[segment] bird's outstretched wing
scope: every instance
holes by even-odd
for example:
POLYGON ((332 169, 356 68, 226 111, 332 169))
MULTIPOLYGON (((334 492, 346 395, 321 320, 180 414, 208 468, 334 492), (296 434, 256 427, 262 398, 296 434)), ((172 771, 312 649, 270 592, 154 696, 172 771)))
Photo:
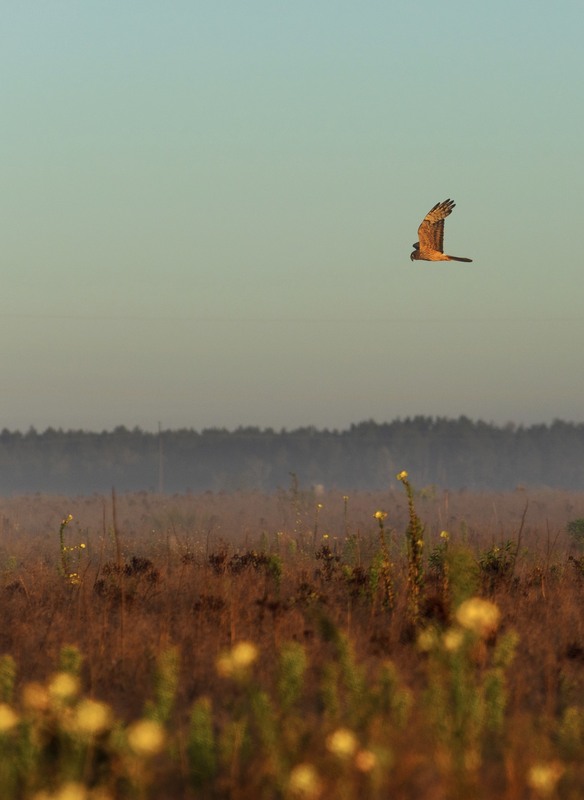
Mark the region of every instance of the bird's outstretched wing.
POLYGON ((444 224, 444 220, 452 211, 456 204, 449 199, 437 204, 426 214, 418 229, 419 243, 419 251, 434 251, 443 252, 444 224))

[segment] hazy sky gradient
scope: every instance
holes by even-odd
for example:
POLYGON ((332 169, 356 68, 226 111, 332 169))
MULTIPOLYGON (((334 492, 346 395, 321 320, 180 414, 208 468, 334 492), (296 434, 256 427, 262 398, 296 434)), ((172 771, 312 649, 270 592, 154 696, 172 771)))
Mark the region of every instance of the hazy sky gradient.
POLYGON ((0 9, 1 199, 3 283, 1 428, 110 428, 120 424, 147 428, 256 425, 342 427, 371 417, 379 422, 418 413, 526 423, 584 419, 584 265, 581 251, 584 124, 581 2, 396 2, 183 0, 171 3, 55 0, 44 4, 24 2, 0 9), (470 265, 409 262, 419 221, 434 203, 449 197, 458 205, 446 224, 445 251, 475 259, 470 265))

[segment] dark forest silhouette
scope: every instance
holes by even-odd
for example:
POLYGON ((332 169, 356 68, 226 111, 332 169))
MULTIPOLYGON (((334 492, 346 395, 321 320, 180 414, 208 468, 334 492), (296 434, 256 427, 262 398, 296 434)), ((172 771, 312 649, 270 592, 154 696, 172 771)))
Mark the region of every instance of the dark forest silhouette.
POLYGON ((549 425, 518 426, 511 424, 500 426, 462 417, 453 419, 419 416, 386 423, 362 422, 342 431, 306 427, 290 431, 242 427, 235 430, 209 429, 198 432, 191 429, 165 430, 157 434, 121 427, 99 433, 48 429, 41 433, 32 428, 26 433, 3 430, 0 434, 0 494, 39 492, 79 494, 108 491, 114 486, 118 491, 223 491, 257 489, 267 491, 289 486, 292 472, 302 485, 322 484, 328 488, 380 490, 388 485, 396 472, 407 468, 418 487, 433 484, 439 487, 504 490, 520 485, 557 487, 574 490, 584 490, 584 424, 555 421, 549 425))

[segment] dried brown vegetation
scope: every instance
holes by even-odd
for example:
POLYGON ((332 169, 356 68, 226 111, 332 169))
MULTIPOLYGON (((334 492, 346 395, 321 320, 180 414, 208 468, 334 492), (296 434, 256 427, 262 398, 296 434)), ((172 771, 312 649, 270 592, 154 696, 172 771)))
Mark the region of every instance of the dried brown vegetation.
MULTIPOLYGON (((371 797, 436 798, 460 796, 462 784, 449 782, 435 738, 425 715, 428 657, 416 640, 420 630, 448 631, 460 598, 476 594, 496 605, 502 614, 498 637, 514 630, 520 642, 506 676, 505 725, 479 766, 472 796, 518 798, 541 795, 528 793, 529 775, 534 763, 561 764, 561 781, 549 796, 578 797, 584 783, 584 771, 576 758, 584 754, 584 729, 563 747, 562 732, 567 710, 584 708, 584 558, 565 530, 570 519, 584 518, 584 494, 551 491, 484 494, 439 492, 431 487, 415 494, 416 511, 424 526, 424 585, 414 629, 408 622, 407 498, 399 486, 385 493, 317 494, 293 488, 276 494, 122 495, 115 502, 115 518, 110 497, 18 497, 0 500, 0 652, 12 655, 17 665, 17 687, 52 674, 63 646, 75 644, 83 654, 82 683, 86 694, 108 703, 127 722, 140 716, 152 690, 157 661, 170 647, 177 647, 181 661, 171 728, 186 731, 193 703, 204 695, 221 716, 223 704, 232 702, 238 686, 227 686, 216 665, 219 655, 240 641, 252 642, 260 651, 254 674, 260 686, 274 687, 280 649, 291 641, 301 644, 309 663, 299 712, 314 721, 314 732, 324 731, 322 718, 331 713, 318 691, 334 652, 335 631, 342 632, 363 675, 374 675, 390 659, 413 703, 409 721, 400 732, 386 731, 391 760, 377 784, 365 784, 367 770, 350 785, 371 797), (64 533, 69 546, 86 545, 74 554, 79 582, 70 582, 60 569, 58 529, 68 513, 74 517, 64 533), (373 514, 386 511, 385 534, 394 595, 390 603, 381 578, 379 526, 373 514), (442 531, 448 531, 448 572, 445 567, 442 531)), ((328 796, 326 770, 314 795, 289 795, 280 783, 271 795, 265 773, 256 785, 242 767, 237 779, 220 776, 199 795, 190 788, 184 754, 171 770, 161 763, 152 784, 152 797, 214 797, 328 796)), ((477 670, 481 671, 496 643, 495 635, 476 650, 477 670)), ((319 744, 308 739, 297 759, 303 763, 319 744)))

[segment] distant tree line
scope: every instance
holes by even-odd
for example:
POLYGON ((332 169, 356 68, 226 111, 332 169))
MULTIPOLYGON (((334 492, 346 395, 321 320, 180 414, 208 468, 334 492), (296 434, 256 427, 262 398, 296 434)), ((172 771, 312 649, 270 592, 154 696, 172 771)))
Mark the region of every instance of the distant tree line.
POLYGON ((243 427, 235 429, 167 430, 155 433, 121 427, 101 433, 50 428, 41 433, 32 428, 25 433, 3 430, 0 434, 0 494, 39 492, 77 494, 110 491, 187 491, 257 489, 268 491, 289 486, 292 472, 302 485, 323 484, 326 488, 379 490, 387 486, 395 473, 407 468, 416 486, 480 489, 512 489, 518 485, 558 487, 584 491, 584 424, 555 421, 549 425, 518 426, 511 424, 500 426, 462 417, 454 419, 417 416, 386 423, 362 422, 340 431, 305 427, 289 431, 243 427))

